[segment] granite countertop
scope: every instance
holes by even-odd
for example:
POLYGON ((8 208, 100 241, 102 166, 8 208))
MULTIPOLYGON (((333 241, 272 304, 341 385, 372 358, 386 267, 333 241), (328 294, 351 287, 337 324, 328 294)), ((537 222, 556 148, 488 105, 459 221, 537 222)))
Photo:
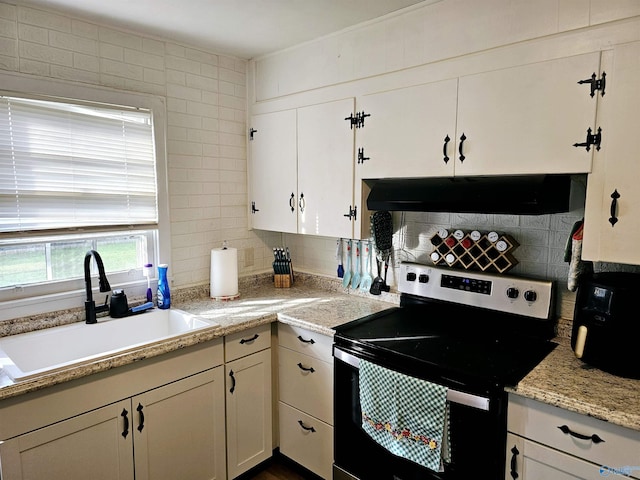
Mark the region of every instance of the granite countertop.
MULTIPOLYGON (((326 335, 334 335, 333 327, 397 305, 398 295, 384 294, 378 298, 343 289, 336 279, 300 275, 292 288, 278 288, 258 277, 247 279, 240 286, 241 297, 231 301, 213 301, 208 296, 208 287, 195 288, 174 297, 172 306, 217 322, 219 326, 201 330, 191 334, 120 355, 21 382, 13 382, 5 374, 0 374, 0 399, 12 397, 166 353, 261 325, 276 321, 302 327, 326 335)), ((558 347, 515 387, 510 388, 509 392, 640 431, 640 381, 617 377, 587 366, 573 355, 567 338, 557 338, 558 347)), ((10 327, 13 332, 23 331, 25 327, 15 322, 5 326, 4 335, 10 327)), ((43 322, 48 326, 57 323, 47 317, 43 322)))
POLYGON ((576 358, 571 349, 569 338, 556 338, 557 347, 514 388, 508 389, 510 392, 555 406, 640 431, 640 380, 629 379, 613 375, 588 365, 576 358))

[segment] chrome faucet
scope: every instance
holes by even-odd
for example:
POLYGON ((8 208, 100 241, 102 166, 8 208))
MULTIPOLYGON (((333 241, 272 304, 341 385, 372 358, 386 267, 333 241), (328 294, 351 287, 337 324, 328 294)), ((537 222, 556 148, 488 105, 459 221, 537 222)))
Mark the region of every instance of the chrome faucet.
POLYGON ((86 321, 87 324, 93 324, 97 323, 96 313, 109 312, 109 307, 107 303, 108 295, 104 305, 96 306, 93 298, 90 271, 90 265, 91 257, 94 257, 98 268, 99 276, 99 286, 100 292, 109 292, 111 288, 106 276, 103 263, 101 258, 97 251, 93 250, 89 250, 85 255, 84 264, 84 275, 86 290, 86 299, 85 303, 86 321))

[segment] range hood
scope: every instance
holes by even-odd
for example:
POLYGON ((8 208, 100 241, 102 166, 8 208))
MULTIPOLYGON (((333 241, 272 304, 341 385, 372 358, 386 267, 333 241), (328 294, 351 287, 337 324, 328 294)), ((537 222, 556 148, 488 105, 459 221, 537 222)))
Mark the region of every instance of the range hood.
POLYGON ((518 176, 452 177, 440 178, 408 178, 386 179, 367 181, 371 189, 366 202, 369 210, 477 213, 535 215, 570 211, 571 175, 520 175, 518 176))

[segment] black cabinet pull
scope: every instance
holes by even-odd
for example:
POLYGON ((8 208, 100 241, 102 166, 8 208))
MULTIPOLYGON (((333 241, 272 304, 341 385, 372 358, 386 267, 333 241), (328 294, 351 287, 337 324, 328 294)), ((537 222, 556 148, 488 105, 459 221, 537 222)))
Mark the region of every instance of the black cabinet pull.
POLYGON ((510 463, 510 474, 512 479, 514 480, 518 478, 519 476, 517 472, 517 457, 519 454, 519 452, 515 445, 514 446, 511 450, 512 455, 510 463))
POLYGON ((249 343, 254 341, 259 338, 259 334, 255 334, 253 337, 246 339, 241 339, 239 343, 242 344, 249 343))
POLYGON ((301 341, 301 342, 310 344, 314 344, 315 342, 312 338, 308 340, 305 339, 301 336, 296 337, 301 341))
POLYGON ((230 390, 228 391, 232 394, 234 393, 236 385, 236 381, 235 379, 233 370, 232 369, 229 373, 229 377, 231 378, 232 384, 230 390))
POLYGON ((311 367, 304 367, 302 363, 299 363, 297 364, 300 369, 307 372, 313 373, 316 371, 311 367))
POLYGON ((617 214, 617 201, 620 197, 620 195, 617 191, 617 188, 611 195, 612 200, 610 208, 610 215, 609 221, 613 228, 618 221, 617 214))
POLYGON ((304 423, 300 420, 298 420, 300 427, 307 431, 309 431, 313 433, 317 432, 316 431, 314 427, 309 427, 304 425, 304 423))
POLYGON ((446 163, 444 164, 448 163, 449 159, 450 159, 447 154, 447 149, 449 141, 451 140, 449 136, 447 134, 445 138, 444 137, 443 154, 443 161, 446 163))
POLYGON ((292 213, 293 212, 295 211, 295 196, 293 192, 292 192, 290 197, 289 200, 289 205, 292 213))
POLYGON ((129 425, 128 412, 125 408, 120 415, 123 417, 124 423, 124 428, 121 435, 122 435, 125 440, 128 435, 129 431, 129 425))
POLYGON ((253 128, 250 128, 249 133, 249 140, 254 140, 254 134, 257 133, 257 130, 253 128))
POLYGON ((459 153, 459 159, 462 163, 464 161, 466 157, 464 156, 463 151, 463 146, 464 142, 467 138, 464 133, 463 133, 461 137, 460 136, 459 153))
POLYGON ((590 435, 590 436, 574 432, 566 425, 556 427, 559 429, 565 434, 569 434, 573 437, 583 440, 590 440, 595 444, 602 443, 606 442, 596 434, 590 435))
POLYGON ((145 419, 143 411, 143 407, 139 402, 139 404, 136 409, 139 414, 139 424, 137 428, 137 429, 141 433, 144 428, 144 423, 145 419))

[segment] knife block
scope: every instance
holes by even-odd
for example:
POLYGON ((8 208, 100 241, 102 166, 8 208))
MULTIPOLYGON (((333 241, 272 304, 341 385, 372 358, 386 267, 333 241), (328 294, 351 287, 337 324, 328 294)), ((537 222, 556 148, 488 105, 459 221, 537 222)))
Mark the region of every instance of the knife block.
POLYGON ((290 288, 292 283, 292 274, 275 274, 274 277, 274 284, 276 288, 290 288))

